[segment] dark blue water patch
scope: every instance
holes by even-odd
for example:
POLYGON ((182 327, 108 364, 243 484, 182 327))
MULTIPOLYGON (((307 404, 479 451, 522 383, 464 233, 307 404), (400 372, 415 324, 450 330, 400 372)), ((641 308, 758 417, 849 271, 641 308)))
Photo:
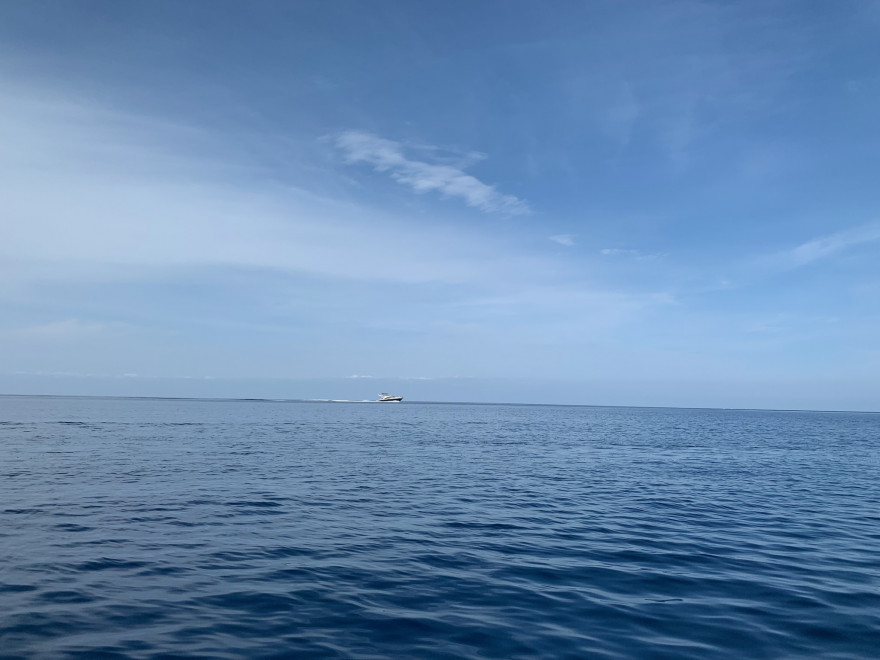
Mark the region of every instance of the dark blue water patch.
POLYGON ((180 575, 193 571, 195 569, 191 567, 184 567, 173 565, 158 565, 152 564, 136 572, 137 577, 146 577, 155 576, 159 577, 163 576, 180 575))
POLYGON ((880 608, 880 483, 880 415, 732 411, 452 405, 358 406, 254 402, 37 398, 0 398, 0 465, 16 478, 0 479, 3 581, 0 585, 0 649, 14 657, 503 658, 875 658, 880 644, 876 615, 880 608))
POLYGON ((86 603, 95 599, 81 591, 67 590, 56 590, 54 591, 42 591, 39 596, 40 600, 50 603, 86 603))
POLYGON ((8 584, 0 583, 0 593, 18 593, 37 590, 36 586, 29 584, 8 584))
MULTIPOLYGON (((65 656, 69 658, 77 658, 101 660, 127 660, 132 657, 129 653, 133 651, 149 649, 149 645, 133 644, 128 644, 125 651, 116 650, 113 648, 107 648, 88 646, 81 648, 71 648, 66 651, 65 656)), ((168 658, 179 658, 181 656, 167 655, 168 658)))
POLYGON ((103 629, 103 624, 87 613, 78 614, 75 610, 81 605, 75 603, 73 607, 62 610, 56 608, 52 613, 37 610, 35 603, 34 611, 22 612, 12 612, 5 617, 0 632, 0 638, 7 651, 14 651, 27 646, 29 641, 61 639, 71 636, 103 629))
POLYGON ((259 501, 233 501, 225 502, 225 506, 241 507, 260 508, 281 507, 282 503, 275 501, 261 500, 259 501))
POLYGON ((71 532, 75 533, 80 532, 86 532, 91 531, 95 528, 71 523, 63 523, 61 524, 57 524, 53 526, 53 529, 58 531, 65 532, 71 532))
POLYGON ((147 566, 149 562, 143 561, 138 561, 101 557, 101 558, 80 563, 73 566, 73 569, 77 572, 86 572, 112 570, 125 570, 147 566))

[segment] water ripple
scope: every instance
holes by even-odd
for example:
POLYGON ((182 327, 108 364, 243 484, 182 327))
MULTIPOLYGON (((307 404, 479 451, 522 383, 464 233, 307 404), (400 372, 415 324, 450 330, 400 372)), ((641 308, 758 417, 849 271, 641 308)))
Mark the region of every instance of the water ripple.
POLYGON ((876 658, 880 642, 880 515, 880 415, 555 407, 402 405, 392 407, 331 404, 0 397, 1 538, 4 560, 0 594, 0 653, 7 657, 425 658, 876 658))

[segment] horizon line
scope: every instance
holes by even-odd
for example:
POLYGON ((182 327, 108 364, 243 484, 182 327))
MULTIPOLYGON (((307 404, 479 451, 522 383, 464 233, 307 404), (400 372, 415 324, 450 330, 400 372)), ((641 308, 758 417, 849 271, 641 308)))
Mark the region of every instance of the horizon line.
MULTIPOLYGON (((744 412, 790 412, 848 414, 871 414, 880 415, 880 410, 849 410, 753 408, 690 406, 664 406, 609 404, 576 404, 554 403, 503 402, 454 401, 405 400, 396 403, 413 404, 446 405, 518 406, 573 407, 598 408, 613 408, 671 410, 706 410, 744 412)), ((378 403, 378 400, 341 400, 321 399, 250 397, 202 397, 156 396, 92 395, 0 393, 0 397, 68 398, 184 401, 227 402, 298 403, 329 403, 339 404, 378 403)))

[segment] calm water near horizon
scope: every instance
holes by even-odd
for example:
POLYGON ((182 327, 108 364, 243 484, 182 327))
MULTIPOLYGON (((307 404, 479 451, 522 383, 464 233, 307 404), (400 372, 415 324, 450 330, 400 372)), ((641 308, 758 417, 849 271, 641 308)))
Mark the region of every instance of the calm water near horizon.
POLYGON ((0 657, 423 658, 877 658, 880 647, 880 414, 723 410, 450 404, 374 404, 9 396, 0 401, 0 657))

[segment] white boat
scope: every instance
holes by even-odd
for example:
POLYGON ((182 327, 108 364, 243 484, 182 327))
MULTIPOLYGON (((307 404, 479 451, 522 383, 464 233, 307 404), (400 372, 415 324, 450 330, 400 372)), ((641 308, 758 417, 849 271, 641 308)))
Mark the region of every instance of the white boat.
POLYGON ((398 396, 392 395, 385 393, 380 393, 378 401, 383 402, 400 402, 404 399, 402 396, 398 396))

